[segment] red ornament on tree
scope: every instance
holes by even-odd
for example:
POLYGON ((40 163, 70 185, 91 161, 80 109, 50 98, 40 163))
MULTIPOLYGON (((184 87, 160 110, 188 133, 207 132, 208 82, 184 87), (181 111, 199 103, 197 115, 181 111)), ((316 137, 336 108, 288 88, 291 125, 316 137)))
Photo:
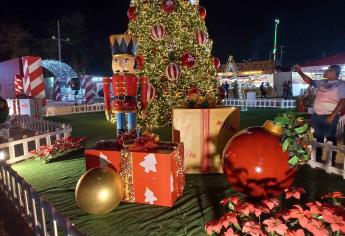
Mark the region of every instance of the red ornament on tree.
POLYGON ((202 45, 206 45, 206 44, 208 40, 208 34, 206 32, 202 31, 197 31, 196 35, 196 39, 198 43, 198 44, 202 45))
POLYGON ((166 13, 170 13, 176 10, 176 1, 174 0, 163 0, 161 6, 161 10, 165 12, 166 13))
POLYGON ((179 78, 181 73, 180 69, 178 65, 174 63, 170 63, 166 68, 166 74, 167 78, 171 81, 175 81, 179 78))
POLYGON ((153 40, 158 41, 163 39, 165 35, 165 29, 163 25, 159 24, 152 26, 151 29, 151 36, 153 40))
POLYGON ((136 57, 137 67, 139 70, 142 70, 144 65, 144 61, 145 61, 143 56, 144 55, 140 54, 136 57))
POLYGON ((190 68, 194 66, 196 62, 196 56, 192 53, 191 53, 188 52, 183 54, 180 60, 181 60, 182 65, 186 66, 186 67, 190 68))
POLYGON ((220 66, 221 62, 220 61, 217 57, 213 57, 212 59, 215 69, 218 70, 220 66))
POLYGON ((202 6, 200 4, 199 9, 199 16, 203 19, 207 18, 206 17, 206 9, 202 6))
POLYGON ((189 97, 195 95, 193 94, 200 96, 202 95, 202 91, 198 88, 194 87, 194 88, 189 89, 187 93, 188 98, 189 97))
POLYGON ((137 16, 136 15, 136 8, 135 6, 131 6, 131 8, 130 6, 127 12, 127 15, 130 21, 135 20, 137 16))
POLYGON ((223 165, 223 169, 228 181, 234 189, 248 195, 253 198, 269 198, 277 196, 292 185, 296 172, 294 168, 290 167, 288 163, 289 159, 289 153, 282 151, 281 139, 282 129, 278 126, 274 125, 272 121, 267 121, 263 127, 251 127, 239 132, 229 140, 224 150, 223 155, 224 160, 223 165))

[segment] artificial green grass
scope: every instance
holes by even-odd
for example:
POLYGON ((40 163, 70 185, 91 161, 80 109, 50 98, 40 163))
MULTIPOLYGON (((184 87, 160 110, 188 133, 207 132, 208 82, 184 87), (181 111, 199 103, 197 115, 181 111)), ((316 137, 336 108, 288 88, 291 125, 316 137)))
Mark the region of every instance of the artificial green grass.
MULTIPOLYGON (((74 189, 79 178, 85 171, 83 153, 79 152, 48 164, 44 164, 40 161, 30 160, 13 165, 14 169, 66 217, 72 221, 80 231, 88 235, 104 236, 111 235, 204 235, 204 223, 222 214, 223 208, 219 206, 219 200, 233 192, 222 174, 186 175, 186 189, 183 197, 178 200, 174 207, 170 208, 136 204, 129 204, 123 203, 112 212, 104 216, 93 216, 85 214, 77 205, 74 198, 74 189)), ((115 137, 115 126, 105 121, 103 113, 88 113, 90 114, 69 115, 50 118, 51 120, 71 124, 73 128, 72 136, 83 136, 89 138, 87 146, 92 146, 97 139, 111 138, 115 137)), ((312 200, 319 197, 324 193, 335 191, 345 192, 344 180, 340 177, 326 174, 322 171, 312 169, 308 167, 300 168, 295 185, 304 187, 308 193, 305 200, 312 200)), ((241 111, 241 128, 251 126, 262 125, 265 120, 272 119, 284 110, 268 109, 241 111)), ((169 140, 171 136, 171 127, 166 127, 155 130, 164 140, 169 140)))

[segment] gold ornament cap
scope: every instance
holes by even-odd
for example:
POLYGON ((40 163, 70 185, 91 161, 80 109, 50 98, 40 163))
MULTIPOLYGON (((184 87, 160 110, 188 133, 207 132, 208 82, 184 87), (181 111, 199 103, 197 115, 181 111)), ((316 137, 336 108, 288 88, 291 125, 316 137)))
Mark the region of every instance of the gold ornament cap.
POLYGON ((267 120, 262 127, 264 129, 272 134, 277 136, 281 136, 283 134, 283 130, 281 126, 277 125, 274 124, 273 121, 269 120, 267 120))

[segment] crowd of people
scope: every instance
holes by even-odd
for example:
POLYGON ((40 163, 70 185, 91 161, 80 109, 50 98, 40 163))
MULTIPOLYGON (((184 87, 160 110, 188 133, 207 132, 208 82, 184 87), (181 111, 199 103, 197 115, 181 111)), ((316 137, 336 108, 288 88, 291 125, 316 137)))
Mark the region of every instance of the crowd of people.
POLYGON ((225 94, 225 98, 230 98, 230 93, 232 90, 233 98, 235 99, 239 99, 239 85, 236 79, 232 84, 229 84, 227 81, 221 85, 221 88, 224 90, 225 94))

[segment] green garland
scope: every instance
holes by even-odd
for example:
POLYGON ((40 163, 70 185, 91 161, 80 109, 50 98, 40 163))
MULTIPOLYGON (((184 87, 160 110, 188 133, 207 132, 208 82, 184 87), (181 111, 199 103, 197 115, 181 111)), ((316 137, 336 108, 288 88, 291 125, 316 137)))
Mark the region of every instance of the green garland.
POLYGON ((303 117, 298 117, 292 112, 288 112, 283 114, 276 117, 274 121, 275 124, 280 126, 283 128, 282 143, 282 148, 284 152, 289 151, 289 164, 295 167, 299 165, 305 164, 309 159, 309 152, 310 152, 308 147, 311 143, 312 139, 311 127, 310 126, 303 117))

